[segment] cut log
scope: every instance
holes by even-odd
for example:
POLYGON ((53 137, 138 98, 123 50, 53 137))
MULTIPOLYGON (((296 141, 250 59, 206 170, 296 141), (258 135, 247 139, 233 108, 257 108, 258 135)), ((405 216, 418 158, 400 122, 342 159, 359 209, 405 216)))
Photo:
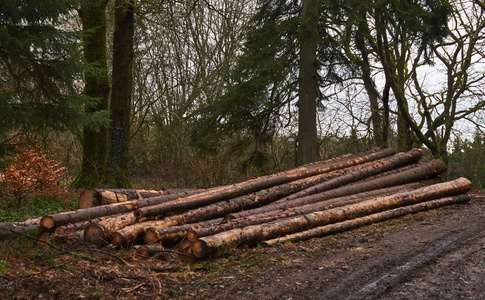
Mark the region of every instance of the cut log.
POLYGON ((21 233, 30 230, 34 230, 32 229, 38 228, 41 218, 36 218, 34 219, 28 219, 24 221, 16 222, 8 222, 0 223, 0 236, 5 236, 17 233, 21 233))
POLYGON ((92 220, 100 217, 133 211, 139 207, 157 204, 192 195, 190 191, 185 193, 169 195, 165 195, 157 197, 146 198, 141 200, 135 200, 109 205, 80 209, 73 211, 50 215, 42 217, 39 225, 41 230, 47 232, 53 232, 57 226, 67 225, 65 224, 75 223, 92 220))
POLYGON ((85 208, 116 203, 142 199, 144 198, 160 196, 165 194, 164 190, 126 189, 94 189, 85 191, 79 196, 78 208, 85 208))
POLYGON ((135 224, 136 219, 132 212, 121 214, 103 219, 96 223, 93 223, 87 226, 84 232, 84 240, 91 243, 101 247, 110 243, 111 233, 119 230, 123 228, 135 224))
POLYGON ((67 224, 60 226, 55 227, 54 232, 54 234, 58 236, 67 235, 71 234, 77 231, 83 230, 88 226, 91 224, 99 222, 100 218, 90 220, 67 224))
MULTIPOLYGON (((203 237, 213 235, 236 228, 241 228, 253 225, 268 223, 275 220, 288 218, 293 216, 302 215, 357 203, 376 198, 390 195, 423 187, 429 185, 438 183, 436 179, 419 182, 365 192, 339 198, 334 198, 300 206, 269 211, 251 215, 246 217, 223 222, 217 225, 197 227, 190 230, 191 236, 203 237)), ((191 240, 188 235, 186 239, 191 240)), ((319 195, 309 196, 314 197, 319 195)))
POLYGON ((85 191, 79 196, 78 209, 86 208, 128 201, 160 196, 168 194, 193 193, 199 193, 206 190, 200 189, 168 189, 158 190, 136 189, 94 189, 85 191))
POLYGON ((373 199, 350 205, 339 207, 324 211, 311 213, 306 215, 289 218, 268 223, 230 230, 211 236, 204 237, 199 239, 207 248, 202 251, 208 253, 211 248, 215 248, 225 245, 235 243, 233 244, 249 243, 266 240, 293 233, 303 231, 320 226, 339 222, 399 207, 418 203, 434 199, 465 193, 471 188, 471 182, 465 178, 460 178, 453 181, 437 184, 407 192, 400 193, 385 197, 373 199))
POLYGON ((449 205, 459 204, 468 202, 472 198, 467 194, 462 195, 447 197, 398 208, 393 209, 373 214, 367 216, 327 225, 310 229, 306 231, 296 233, 264 241, 263 244, 269 246, 290 242, 297 242, 323 236, 342 232, 379 222, 381 222, 406 215, 449 205))
POLYGON ((150 228, 145 232, 144 237, 144 243, 147 244, 162 243, 165 245, 171 245, 175 244, 179 242, 186 237, 190 240, 193 241, 190 237, 190 232, 197 232, 202 229, 210 227, 215 226, 223 220, 219 218, 217 219, 209 220, 201 222, 196 223, 186 224, 160 229, 150 228))
POLYGON ((134 247, 135 251, 135 253, 143 257, 150 257, 157 253, 166 251, 164 247, 159 245, 139 245, 134 247))
POLYGON ((319 174, 336 170, 386 157, 394 153, 393 149, 384 149, 360 156, 351 160, 324 162, 307 167, 302 167, 289 171, 261 177, 236 184, 222 187, 215 190, 191 196, 184 199, 180 199, 154 206, 141 208, 135 211, 135 216, 138 218, 163 215, 169 212, 183 211, 199 207, 246 194, 258 191, 263 189, 319 174))
POLYGON ((446 164, 439 160, 434 160, 429 163, 417 166, 412 169, 372 180, 346 185, 359 180, 384 168, 389 168, 391 164, 402 163, 405 158, 416 159, 420 152, 413 151, 408 153, 398 154, 389 158, 384 163, 384 159, 375 162, 382 162, 383 166, 380 168, 376 165, 372 165, 324 182, 288 196, 263 207, 243 211, 227 215, 224 219, 228 221, 234 219, 246 217, 250 215, 274 210, 283 209, 309 204, 325 200, 383 188, 421 180, 437 176, 446 170, 446 164))
MULTIPOLYGON (((144 223, 139 223, 129 226, 125 227, 115 232, 111 232, 110 238, 110 242, 112 246, 116 247, 129 248, 133 245, 141 243, 144 243, 144 237, 146 232, 152 228, 144 223)), ((217 219, 214 219, 203 222, 183 225, 186 229, 177 228, 175 231, 174 229, 171 237, 174 241, 185 236, 187 232, 191 229, 197 228, 199 226, 208 226, 220 223, 222 221, 222 217, 217 219)))

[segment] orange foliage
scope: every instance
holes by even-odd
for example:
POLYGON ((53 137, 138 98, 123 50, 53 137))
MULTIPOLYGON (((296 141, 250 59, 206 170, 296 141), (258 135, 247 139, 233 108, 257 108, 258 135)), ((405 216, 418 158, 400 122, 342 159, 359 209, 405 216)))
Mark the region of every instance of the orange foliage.
POLYGON ((36 149, 18 148, 19 154, 13 158, 12 162, 4 169, 1 180, 2 186, 10 196, 16 199, 19 206, 22 199, 29 194, 36 196, 58 196, 65 200, 66 194, 57 183, 61 176, 65 174, 66 169, 60 165, 57 161, 50 159, 47 155, 36 149))

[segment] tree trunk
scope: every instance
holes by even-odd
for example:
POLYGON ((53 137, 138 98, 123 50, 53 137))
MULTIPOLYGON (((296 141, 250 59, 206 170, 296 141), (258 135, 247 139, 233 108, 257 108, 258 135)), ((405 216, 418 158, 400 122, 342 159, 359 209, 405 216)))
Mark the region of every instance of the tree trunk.
MULTIPOLYGON (((108 109, 110 88, 108 78, 106 48, 106 0, 90 0, 84 2, 79 11, 84 33, 83 36, 83 50, 86 61, 89 65, 89 69, 85 72, 84 89, 83 94, 93 98, 96 102, 85 107, 86 113, 98 113, 108 109)), ((83 130, 83 141, 82 139, 83 150, 81 168, 79 173, 73 185, 87 187, 93 187, 99 184, 103 179, 106 166, 108 147, 108 126, 102 126, 98 130, 89 126, 85 126, 83 130)))
POLYGON ((33 219, 29 219, 24 221, 18 222, 6 222, 0 223, 0 236, 5 236, 10 235, 16 233, 20 233, 37 228, 39 225, 41 218, 37 218, 33 219))
POLYGON ((299 168, 285 172, 281 172, 273 175, 265 176, 250 180, 240 183, 223 187, 188 197, 187 198, 173 201, 154 206, 142 208, 135 211, 135 216, 138 218, 154 216, 160 216, 166 213, 187 210, 211 204, 217 202, 260 190, 318 174, 340 169, 378 159, 378 157, 385 157, 393 153, 393 149, 386 149, 364 155, 348 160, 331 162, 327 164, 323 161, 321 164, 310 167, 299 168))
POLYGON ((202 189, 170 189, 156 190, 134 189, 94 189, 85 191, 79 196, 78 208, 86 208, 115 203, 154 197, 156 197, 167 194, 179 194, 187 192, 191 193, 194 192, 198 193, 206 190, 202 189))
POLYGON ((86 190, 80 195, 78 208, 85 208, 116 203, 121 202, 159 196, 165 194, 163 190, 147 190, 139 189, 141 190, 131 189, 96 189, 92 190, 86 190))
POLYGON ((133 85, 134 38, 135 19, 134 12, 134 0, 115 0, 115 27, 113 37, 113 59, 112 82, 112 89, 110 103, 111 117, 110 140, 109 148, 107 182, 110 186, 117 187, 131 187, 131 177, 128 166, 129 160, 128 147, 130 136, 130 119, 133 85))
POLYGON ((318 155, 317 148, 317 133, 316 114, 317 92, 317 85, 318 77, 317 70, 318 66, 316 57, 317 53, 317 43, 319 39, 318 24, 320 2, 316 0, 303 0, 302 5, 302 20, 300 28, 300 71, 298 100, 299 116, 298 141, 298 163, 303 164, 317 160, 318 155))
POLYGON ((50 215, 42 217, 39 225, 41 230, 48 232, 53 232, 56 227, 72 223, 76 223, 86 221, 93 220, 100 217, 133 211, 138 208, 147 206, 154 205, 195 194, 195 191, 178 194, 166 195, 139 200, 123 202, 109 205, 80 209, 73 211, 50 215))
POLYGON ((269 223, 245 227, 231 230, 211 236, 198 239, 205 244, 206 248, 204 252, 209 253, 210 248, 215 248, 232 243, 237 244, 268 240, 276 237, 303 231, 320 226, 339 222, 399 207, 418 203, 447 196, 455 195, 465 193, 470 189, 471 183, 468 179, 462 178, 453 181, 441 183, 426 187, 385 197, 373 199, 354 204, 299 216, 276 221, 269 223))
POLYGON ((295 242, 337 233, 384 221, 391 219, 400 217, 405 215, 449 205, 464 203, 469 201, 471 197, 466 194, 442 198, 412 205, 393 209, 354 219, 314 228, 304 231, 265 241, 262 244, 269 246, 290 242, 295 242))
POLYGON ((437 160, 425 167, 416 170, 412 169, 401 173, 382 178, 378 178, 374 180, 345 186, 344 185, 355 182, 376 174, 393 168, 399 165, 416 161, 420 158, 422 152, 415 149, 405 153, 397 154, 394 156, 376 161, 360 169, 353 171, 341 176, 324 182, 288 196, 263 207, 231 214, 225 217, 225 221, 237 218, 242 218, 255 213, 279 209, 283 209, 297 206, 316 202, 358 193, 411 182, 430 177, 436 176, 446 170, 446 165, 437 160), (313 197, 312 194, 319 194, 313 197))
MULTIPOLYGON (((319 201, 317 200, 313 200, 307 204, 302 205, 289 208, 272 210, 250 215, 244 218, 232 219, 223 223, 208 227, 202 227, 192 230, 194 236, 203 237, 217 234, 218 233, 236 228, 241 228, 253 225, 267 223, 275 220, 287 218, 299 215, 303 215, 314 212, 326 210, 347 205, 353 204, 367 200, 390 195, 423 187, 423 186, 436 183, 436 180, 432 180, 425 182, 419 182, 388 188, 381 189, 355 194, 348 196, 319 201)), ((319 195, 309 196, 309 198, 314 198, 319 195)))

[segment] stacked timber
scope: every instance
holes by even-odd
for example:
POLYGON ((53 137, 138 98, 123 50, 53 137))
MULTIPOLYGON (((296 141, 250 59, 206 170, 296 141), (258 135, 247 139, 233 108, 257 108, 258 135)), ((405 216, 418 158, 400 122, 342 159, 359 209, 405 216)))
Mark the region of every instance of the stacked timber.
MULTIPOLYGON (((123 197, 117 196, 116 203, 91 207, 44 217, 40 221, 41 230, 59 235, 76 232, 81 233, 84 239, 101 247, 110 244, 115 247, 131 248, 135 244, 138 252, 147 255, 161 251, 166 247, 172 247, 184 256, 203 258, 221 246, 259 243, 270 245, 288 241, 297 241, 339 232, 425 210, 469 201, 470 197, 466 194, 472 183, 465 178, 444 182, 438 177, 446 171, 446 165, 440 160, 421 162, 422 150, 416 149, 403 153, 396 153, 390 148, 355 154, 351 154, 313 163, 294 169, 208 190, 194 190, 162 195, 150 192, 144 196, 123 197)), ((141 191, 123 190, 122 195, 141 195, 141 191)), ((88 199, 102 199, 97 195, 93 197, 92 192, 88 199)), ((101 196, 106 190, 93 190, 101 196)))

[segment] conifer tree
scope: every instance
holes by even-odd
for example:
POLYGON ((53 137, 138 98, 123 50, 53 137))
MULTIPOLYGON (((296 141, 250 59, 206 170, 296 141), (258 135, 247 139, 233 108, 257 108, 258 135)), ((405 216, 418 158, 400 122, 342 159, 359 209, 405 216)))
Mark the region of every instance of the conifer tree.
POLYGON ((80 36, 76 26, 68 22, 72 14, 79 5, 79 0, 45 0, 43 1, 2 1, 0 8, 0 133, 2 147, 8 144, 9 136, 14 132, 33 131, 48 127, 76 131, 83 120, 83 116, 81 108, 87 99, 79 95, 78 88, 83 69, 80 47, 80 36))

